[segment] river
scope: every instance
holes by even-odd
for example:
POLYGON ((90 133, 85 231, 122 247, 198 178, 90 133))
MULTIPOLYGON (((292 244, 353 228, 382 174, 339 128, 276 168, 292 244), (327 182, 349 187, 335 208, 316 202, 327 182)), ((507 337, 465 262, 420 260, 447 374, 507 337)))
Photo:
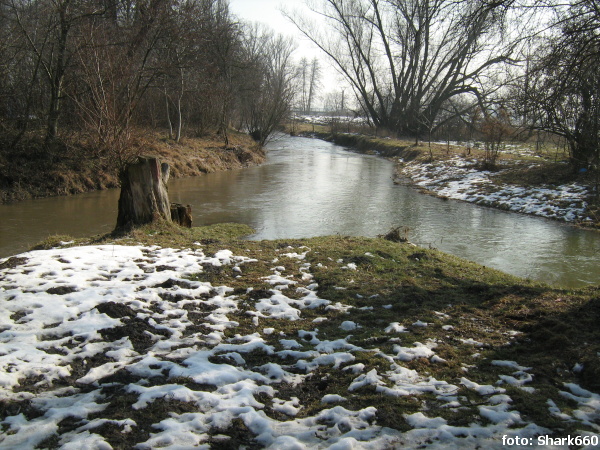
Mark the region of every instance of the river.
MULTIPOLYGON (((396 226, 407 227, 409 240, 419 245, 434 248, 519 276, 543 281, 566 287, 576 287, 600 283, 600 233, 582 230, 550 220, 501 211, 461 202, 444 200, 421 194, 411 187, 392 184, 393 164, 379 157, 359 154, 319 139, 283 137, 269 144, 267 162, 262 166, 169 181, 169 193, 171 201, 192 205, 195 226, 226 222, 247 223, 257 231, 250 239, 296 238, 335 234, 373 236, 384 233, 396 226)), ((115 225, 118 189, 74 196, 41 199, 0 206, 0 257, 23 251, 50 234, 65 234, 77 237, 109 232, 115 225)))

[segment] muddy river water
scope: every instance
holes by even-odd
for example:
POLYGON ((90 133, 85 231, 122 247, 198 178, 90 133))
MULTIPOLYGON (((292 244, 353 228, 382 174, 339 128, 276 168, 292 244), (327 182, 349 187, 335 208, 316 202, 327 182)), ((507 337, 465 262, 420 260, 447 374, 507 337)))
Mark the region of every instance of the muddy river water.
MULTIPOLYGON (((283 137, 269 144, 267 162, 262 166, 169 181, 169 193, 171 201, 192 205, 194 225, 234 222, 246 223, 257 231, 250 239, 298 238, 333 234, 375 236, 398 226, 407 227, 409 240, 419 245, 435 248, 513 274, 569 287, 600 283, 600 233, 582 230, 554 221, 491 209, 456 201, 447 201, 421 194, 413 188, 392 183, 393 165, 382 158, 354 153, 338 146, 317 139, 283 137)), ((86 236, 110 231, 115 225, 118 190, 109 190, 68 197, 47 198, 0 206, 0 257, 20 253, 50 234, 86 236)))

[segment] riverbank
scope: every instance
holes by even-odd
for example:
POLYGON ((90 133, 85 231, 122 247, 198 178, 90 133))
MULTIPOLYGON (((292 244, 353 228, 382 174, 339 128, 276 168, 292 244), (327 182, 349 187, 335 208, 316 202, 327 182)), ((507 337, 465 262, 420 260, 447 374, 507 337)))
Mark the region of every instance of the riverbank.
POLYGON ((145 448, 206 445, 222 448, 322 448, 469 447, 503 448, 505 438, 584 437, 595 443, 600 429, 599 288, 562 290, 516 278, 433 250, 388 240, 338 236, 261 242, 236 240, 235 236, 253 232, 244 225, 222 225, 187 230, 169 227, 148 227, 118 238, 108 236, 74 241, 66 236, 49 239, 35 251, 0 260, 1 317, 0 342, 0 447, 82 447, 145 448))
MULTIPOLYGON (((7 145, 0 145, 0 203, 8 203, 25 199, 77 194, 94 190, 99 190, 118 187, 118 180, 113 162, 94 155, 93 150, 78 137, 65 137, 63 141, 50 147, 44 147, 39 137, 32 136, 23 139, 16 149, 10 150, 7 145)), ((174 178, 193 176, 219 171, 245 167, 262 163, 265 157, 264 151, 246 134, 230 131, 228 147, 224 146, 222 136, 210 135, 199 138, 182 138, 179 144, 168 138, 166 134, 151 130, 138 130, 132 141, 133 152, 157 155, 171 166, 170 176, 174 178)))
POLYGON ((594 173, 573 174, 568 164, 555 154, 536 152, 526 145, 508 144, 503 146, 491 170, 485 165, 486 155, 483 149, 448 143, 432 143, 422 142, 418 144, 396 139, 382 138, 346 133, 304 132, 303 135, 323 139, 367 153, 377 154, 392 160, 396 163, 395 183, 408 184, 417 187, 425 193, 443 198, 460 200, 484 206, 545 217, 589 228, 600 228, 600 205, 593 195, 596 182, 594 173))

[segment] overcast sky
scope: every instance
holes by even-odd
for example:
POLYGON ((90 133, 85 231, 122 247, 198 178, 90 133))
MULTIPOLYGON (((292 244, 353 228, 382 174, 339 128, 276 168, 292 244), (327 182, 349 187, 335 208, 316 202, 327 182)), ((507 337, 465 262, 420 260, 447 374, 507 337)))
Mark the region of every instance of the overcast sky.
POLYGON ((283 16, 280 11, 283 8, 290 9, 305 9, 304 0, 229 0, 230 10, 237 17, 244 20, 254 22, 261 22, 269 26, 277 32, 282 34, 294 36, 297 40, 300 47, 299 53, 310 52, 315 52, 314 47, 304 38, 302 38, 296 27, 283 16))
POLYGON ((267 25, 277 32, 283 34, 292 36, 296 40, 298 47, 294 55, 296 60, 305 57, 311 59, 315 56, 319 57, 323 71, 323 75, 322 79, 323 87, 321 94, 335 90, 339 83, 339 77, 329 64, 325 56, 309 41, 298 31, 294 25, 290 22, 281 14, 280 10, 283 6, 287 9, 301 9, 306 8, 303 0, 229 0, 231 13, 240 19, 252 22, 261 22, 267 25))

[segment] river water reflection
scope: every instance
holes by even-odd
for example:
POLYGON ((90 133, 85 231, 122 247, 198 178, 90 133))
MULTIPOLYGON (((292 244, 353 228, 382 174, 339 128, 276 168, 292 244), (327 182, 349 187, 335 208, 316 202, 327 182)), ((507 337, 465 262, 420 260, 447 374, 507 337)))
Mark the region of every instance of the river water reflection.
MULTIPOLYGON (((421 194, 409 187, 392 184, 393 164, 381 158, 349 152, 338 146, 319 140, 285 137, 269 145, 267 162, 262 166, 192 178, 170 180, 169 191, 171 201, 192 205, 195 226, 225 222, 247 223, 258 231, 250 239, 297 238, 331 234, 377 236, 396 226, 409 227, 409 240, 421 246, 430 246, 513 274, 571 287, 600 283, 600 233, 580 230, 549 220, 490 209, 456 201, 446 201, 421 194)), ((83 236, 109 231, 116 221, 117 191, 103 191, 72 197, 36 200, 0 206, 0 257, 15 253, 53 233, 83 236)))

